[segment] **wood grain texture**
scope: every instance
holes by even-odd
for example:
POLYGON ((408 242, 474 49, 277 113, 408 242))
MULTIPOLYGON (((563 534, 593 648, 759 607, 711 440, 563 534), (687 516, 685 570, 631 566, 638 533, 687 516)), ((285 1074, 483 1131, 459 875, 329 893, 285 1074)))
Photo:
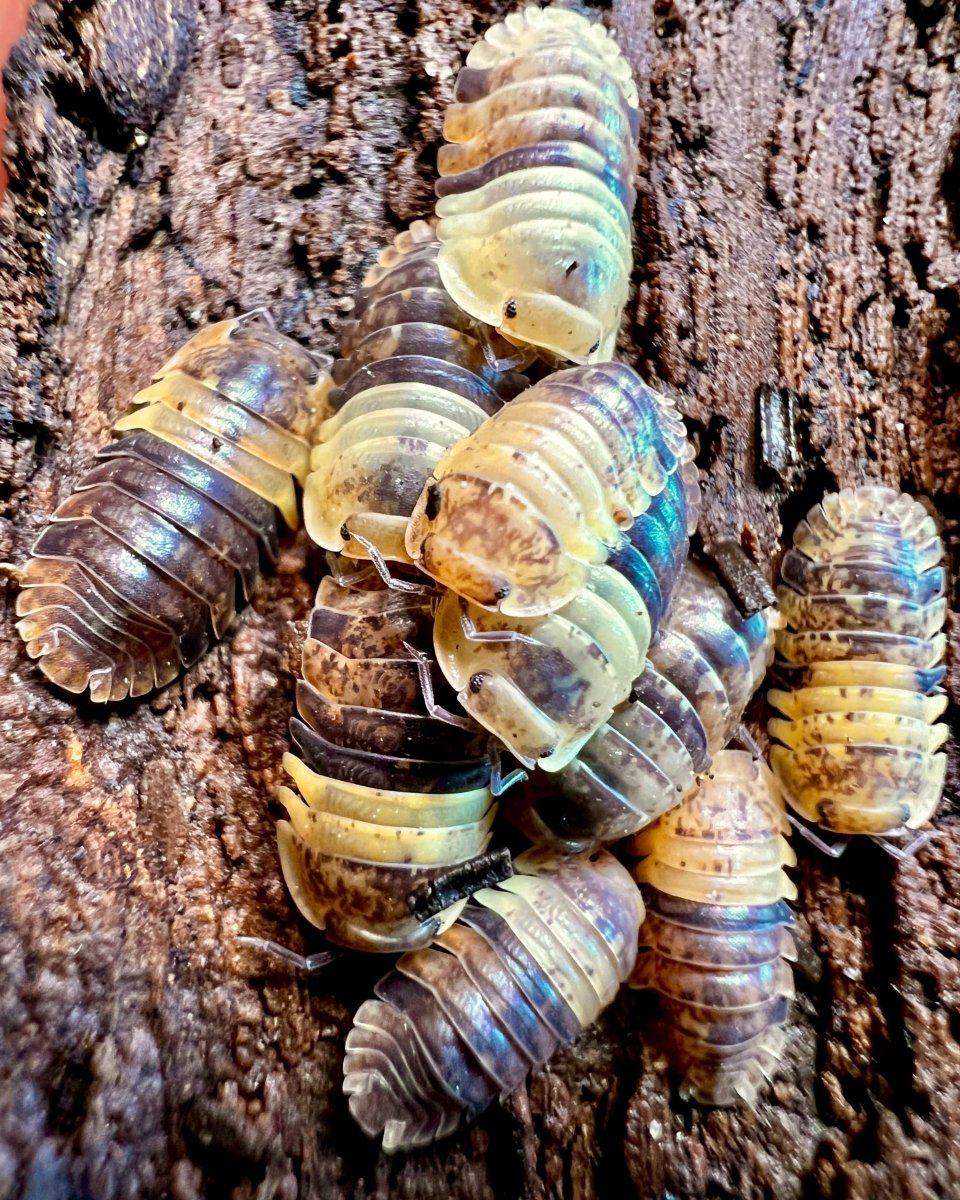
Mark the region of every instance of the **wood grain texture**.
MULTIPOLYGON (((512 1100, 436 1151, 387 1162, 352 1128, 339 1092, 343 1036, 382 965, 359 959, 310 981, 293 979, 236 946, 241 932, 301 944, 277 865, 269 789, 279 781, 300 633, 317 575, 304 540, 293 538, 230 638, 154 701, 106 712, 73 706, 47 688, 22 655, 6 592, 0 667, 0 1196, 124 1198, 469 1197, 885 1198, 960 1195, 960 827, 950 800, 939 818, 946 838, 897 869, 870 843, 834 864, 799 846, 801 989, 782 1075, 757 1112, 703 1112, 679 1104, 656 1051, 642 1042, 647 999, 624 994, 604 1020, 512 1100)), ((606 12, 635 66, 643 100, 636 296, 620 344, 627 358, 675 393, 697 439, 705 486, 705 538, 737 537, 773 577, 778 539, 827 487, 875 477, 926 497, 960 566, 960 96, 958 15, 944 0, 624 0, 606 12), (761 384, 795 387, 804 464, 790 489, 758 485, 754 399, 761 384)), ((18 561, 149 371, 201 321, 267 303, 285 330, 332 351, 346 300, 395 228, 429 209, 442 110, 464 51, 505 5, 457 0, 201 1, 194 22, 189 0, 40 2, 5 75, 11 107, 11 185, 0 209, 0 560, 18 561)), ((951 623, 952 722, 960 699, 960 622, 951 623)), ((948 786, 960 792, 956 754, 948 786)))

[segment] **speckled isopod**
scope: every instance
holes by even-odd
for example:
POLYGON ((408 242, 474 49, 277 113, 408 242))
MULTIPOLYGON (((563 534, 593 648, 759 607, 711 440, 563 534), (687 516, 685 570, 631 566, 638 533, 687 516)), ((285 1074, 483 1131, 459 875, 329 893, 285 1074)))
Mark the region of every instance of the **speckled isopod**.
POLYGON ((633 968, 643 910, 639 892, 627 871, 603 850, 590 858, 558 858, 532 852, 517 859, 514 878, 473 895, 458 919, 431 947, 404 955, 376 987, 376 998, 362 1004, 346 1042, 344 1086, 354 1118, 370 1137, 383 1136, 383 1148, 389 1152, 425 1145, 454 1131, 461 1124, 518 1087, 533 1066, 547 1061, 561 1044, 569 1044, 610 1003, 633 968))
POLYGON ((681 1097, 710 1105, 753 1104, 764 1080, 772 1077, 786 1044, 784 1028, 794 990, 791 961, 795 959, 791 912, 785 901, 796 897, 796 889, 783 870, 797 861, 783 835, 789 831, 778 785, 767 765, 743 752, 724 750, 717 754, 710 772, 701 778, 698 789, 683 802, 633 839, 632 851, 647 856, 637 869, 646 907, 633 985, 655 990, 660 996, 662 1018, 657 1033, 681 1079, 681 1097))
POLYGON ((787 687, 769 691, 769 703, 784 716, 770 720, 771 762, 790 805, 802 816, 836 833, 887 835, 923 824, 933 815, 942 794, 947 756, 938 752, 948 737, 948 726, 936 722, 948 703, 939 686, 944 674, 945 638, 940 631, 946 611, 943 547, 932 519, 917 501, 886 487, 867 485, 827 495, 796 528, 792 549, 784 557, 779 602, 788 626, 778 636, 779 668, 787 687))
POLYGON ((299 753, 284 755, 284 766, 298 790, 279 789, 289 819, 277 826, 281 864, 290 893, 305 919, 324 930, 329 942, 358 950, 395 952, 423 945, 455 919, 462 902, 433 918, 420 919, 408 904, 415 889, 486 849, 495 810, 490 788, 491 764, 484 750, 486 738, 478 728, 453 725, 431 714, 421 678, 423 666, 434 675, 428 689, 445 687, 434 664, 417 662, 429 653, 435 595, 429 591, 392 591, 379 582, 353 587, 328 577, 321 582, 302 652, 302 677, 297 686, 297 712, 290 729, 299 753))
POLYGON ((637 90, 628 65, 611 35, 599 24, 565 8, 529 6, 492 27, 470 53, 443 123, 447 144, 439 153, 440 274, 451 296, 465 310, 517 342, 540 347, 567 361, 605 360, 611 356, 629 286, 639 118, 637 90))
POLYGON ((132 411, 114 424, 122 437, 100 450, 98 461, 55 512, 31 550, 17 602, 18 630, 44 674, 58 686, 102 702, 139 696, 165 684, 204 654, 212 636, 219 639, 235 617, 239 592, 248 599, 258 576, 261 550, 271 560, 278 554, 277 510, 290 528, 299 523, 295 483, 306 479, 309 451, 325 389, 316 358, 257 314, 213 324, 190 339, 134 398, 132 411))

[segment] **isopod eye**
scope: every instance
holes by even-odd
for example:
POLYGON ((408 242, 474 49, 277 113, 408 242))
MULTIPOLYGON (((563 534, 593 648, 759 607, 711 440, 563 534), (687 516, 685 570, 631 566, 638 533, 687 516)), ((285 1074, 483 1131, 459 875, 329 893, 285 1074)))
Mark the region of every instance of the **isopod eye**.
POLYGON ((469 687, 471 692, 475 694, 479 693, 483 685, 484 678, 481 672, 472 675, 469 681, 469 687))
POLYGON ((588 352, 590 354, 595 353, 598 349, 600 344, 599 339, 593 343, 588 352))
POLYGON ((340 537, 346 542, 351 540, 351 534, 345 521, 340 530, 340 537))
POLYGON ((495 591, 494 595, 496 600, 502 600, 510 596, 511 588, 509 584, 504 584, 495 591))
POLYGON ((504 314, 506 318, 511 319, 515 318, 517 316, 518 308, 516 301, 512 299, 506 302, 504 306, 504 314))
POLYGON ((428 520, 433 521, 438 517, 441 509, 442 501, 442 495, 441 490, 438 484, 433 483, 428 486, 425 505, 425 515, 428 520))

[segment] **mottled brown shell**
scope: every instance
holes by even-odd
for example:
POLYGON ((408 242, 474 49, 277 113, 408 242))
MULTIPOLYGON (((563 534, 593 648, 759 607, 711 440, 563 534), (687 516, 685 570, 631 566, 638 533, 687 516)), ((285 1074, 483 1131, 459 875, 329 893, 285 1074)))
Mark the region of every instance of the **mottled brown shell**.
POLYGON ((212 325, 192 337, 156 374, 153 384, 134 396, 132 411, 113 426, 122 437, 100 451, 97 463, 58 508, 32 548, 17 603, 18 631, 48 679, 73 694, 88 691, 93 701, 115 701, 163 686, 203 654, 212 637, 221 638, 257 581, 261 550, 271 559, 277 555, 277 511, 291 528, 298 524, 296 486, 306 479, 309 451, 327 385, 315 357, 253 314, 212 325))
MULTIPOLYGON (((408 902, 413 892, 487 849, 495 808, 489 787, 490 769, 480 729, 447 723, 427 707, 416 654, 429 655, 435 597, 427 588, 415 593, 388 589, 379 583, 350 586, 328 577, 321 582, 302 651, 302 673, 291 731, 300 755, 286 754, 283 763, 296 788, 278 789, 289 818, 277 826, 282 871, 296 905, 306 919, 325 931, 329 941, 355 949, 396 952, 426 944, 457 917, 462 901, 429 920, 413 916, 408 902)), ((434 665, 428 665, 434 689, 445 686, 434 665)))
POLYGON ((471 51, 444 120, 445 145, 439 154, 440 271, 447 289, 462 308, 519 343, 534 345, 568 361, 601 361, 612 354, 632 271, 631 245, 639 116, 637 91, 628 64, 603 26, 565 8, 530 6, 494 25, 471 51))
POLYGON ((783 1051, 785 1023, 794 989, 790 963, 795 957, 787 900, 796 898, 796 889, 783 870, 797 861, 784 836, 789 830, 778 785, 767 765, 742 752, 721 751, 695 793, 632 840, 631 851, 646 856, 635 873, 642 884, 647 913, 640 937, 641 950, 633 980, 635 986, 653 989, 660 994, 662 1018, 656 1032, 681 1078, 681 1097, 712 1105, 752 1104, 765 1079, 771 1078, 783 1051))
POLYGON ((940 687, 946 642, 941 630, 946 610, 943 547, 932 519, 914 499, 888 488, 870 485, 826 496, 799 525, 783 564, 779 602, 788 626, 778 635, 779 672, 786 686, 769 692, 770 705, 784 715, 770 720, 771 762, 790 804, 804 817, 836 833, 888 835, 923 824, 933 815, 942 795, 947 756, 939 752, 950 734, 946 725, 935 722, 947 705, 940 687))
POLYGON ((404 955, 376 987, 376 998, 361 1005, 346 1041, 344 1086, 353 1116, 369 1137, 383 1136, 383 1150, 390 1152, 426 1145, 453 1132, 462 1123, 519 1086, 533 1065, 546 1063, 560 1044, 569 1044, 610 1003, 633 967, 643 909, 639 893, 626 870, 605 851, 590 858, 557 858, 534 852, 516 859, 513 879, 476 893, 456 921, 430 948, 404 955))

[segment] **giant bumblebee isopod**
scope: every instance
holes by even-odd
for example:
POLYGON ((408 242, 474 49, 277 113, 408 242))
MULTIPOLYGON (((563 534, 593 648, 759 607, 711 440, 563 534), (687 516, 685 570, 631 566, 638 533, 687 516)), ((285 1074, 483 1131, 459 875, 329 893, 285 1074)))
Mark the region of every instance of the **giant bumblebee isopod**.
POLYGON ((353 949, 393 952, 424 945, 456 918, 462 901, 434 917, 421 918, 409 906, 415 890, 486 850, 495 809, 490 788, 491 763, 484 750, 486 734, 465 720, 454 723, 437 715, 445 684, 429 657, 435 594, 427 590, 391 590, 379 583, 353 587, 327 576, 322 580, 308 624, 291 733, 300 754, 285 754, 284 766, 299 791, 281 787, 279 794, 289 819, 277 825, 282 874, 303 917, 325 931, 328 941, 353 949))
POLYGON ((492 331, 484 331, 444 292, 437 269, 438 243, 431 225, 420 220, 398 236, 366 276, 355 303, 354 319, 342 332, 342 358, 335 362, 329 403, 335 412, 320 427, 304 498, 305 523, 311 538, 326 549, 364 559, 372 552, 388 560, 408 561, 403 539, 408 518, 441 453, 474 429, 528 383, 523 374, 490 366, 492 331))
POLYGON ((518 1087, 532 1067, 547 1062, 560 1044, 568 1044, 609 1005, 633 969, 643 909, 639 891, 627 871, 603 850, 589 858, 556 858, 532 851, 516 860, 514 877, 494 888, 479 890, 432 948, 405 954, 375 988, 377 998, 362 1004, 346 1042, 344 1087, 354 1118, 370 1137, 383 1136, 383 1149, 390 1152, 428 1144, 453 1132, 457 1126, 518 1087))
POLYGON ((647 856, 636 871, 647 907, 633 984, 659 992, 662 1020, 658 1031, 675 1069, 682 1075, 681 1097, 710 1105, 752 1104, 764 1079, 771 1078, 785 1045, 784 1027, 794 989, 791 962, 796 956, 787 901, 796 897, 796 889, 783 870, 797 861, 784 835, 789 829, 777 782, 766 764, 741 751, 718 752, 711 769, 687 799, 633 839, 632 852, 647 856))
POLYGON ((605 360, 612 354, 632 271, 631 246, 639 117, 637 90, 629 67, 611 35, 601 25, 563 8, 529 6, 491 27, 470 52, 445 115, 444 134, 448 143, 439 153, 440 272, 449 293, 462 308, 518 343, 539 346, 568 361, 605 360))
POLYGON ((779 668, 787 687, 769 691, 769 703, 785 717, 770 719, 771 762, 791 806, 802 816, 836 833, 889 835, 921 825, 933 815, 942 794, 947 756, 938 752, 948 737, 948 726, 936 722, 948 703, 939 685, 944 675, 945 638, 941 631, 946 609, 943 546, 932 519, 918 502, 887 487, 867 485, 827 495, 796 528, 793 546, 783 561, 778 599, 788 627, 778 634, 779 668))
POLYGON ((255 314, 219 322, 197 333, 155 374, 153 384, 133 397, 133 409, 113 426, 124 436, 100 450, 98 461, 55 512, 32 548, 17 602, 18 630, 46 677, 71 693, 89 692, 94 701, 115 701, 163 686, 203 654, 212 636, 220 639, 235 617, 239 590, 247 600, 257 580, 261 549, 270 560, 278 554, 277 510, 291 529, 299 523, 295 483, 306 479, 310 446, 326 385, 316 358, 255 314))
POLYGON ((406 535, 407 551, 422 570, 475 604, 512 617, 534 617, 561 608, 586 586, 592 566, 608 562, 619 569, 641 596, 653 627, 657 626, 687 555, 689 538, 699 514, 699 484, 682 420, 673 402, 649 389, 632 368, 617 362, 557 372, 535 385, 443 455, 413 512, 406 535))
POLYGON ((629 696, 579 750, 575 758, 542 787, 535 783, 509 803, 508 814, 535 842, 549 842, 573 851, 633 834, 680 802, 715 755, 733 736, 773 654, 773 635, 779 618, 770 607, 744 618, 712 571, 691 560, 686 565, 668 613, 629 696))

